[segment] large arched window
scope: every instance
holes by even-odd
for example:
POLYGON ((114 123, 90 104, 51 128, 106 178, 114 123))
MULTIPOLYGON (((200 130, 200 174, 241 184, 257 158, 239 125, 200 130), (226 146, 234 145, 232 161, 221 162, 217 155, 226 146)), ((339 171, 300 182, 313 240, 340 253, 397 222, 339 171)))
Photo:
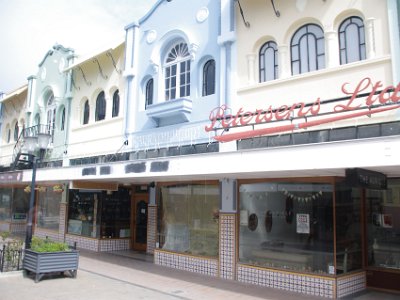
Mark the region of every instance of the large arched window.
POLYGON ((83 123, 84 125, 89 123, 90 109, 89 105, 89 101, 87 99, 84 104, 83 113, 83 123))
POLYGON ((172 47, 166 58, 165 63, 165 100, 171 100, 191 95, 190 94, 190 55, 188 49, 187 43, 178 43, 172 47))
POLYGON ((112 116, 113 118, 118 116, 119 115, 120 101, 119 90, 116 90, 113 95, 112 113, 112 116))
POLYGON ((205 96, 211 95, 215 93, 215 70, 216 72, 215 64, 215 60, 211 59, 206 62, 203 68, 203 86, 202 95, 205 96))
POLYGON ((324 34, 322 28, 317 25, 313 24, 307 24, 298 29, 293 36, 291 42, 291 60, 292 74, 295 75, 325 68, 325 55, 324 34))
POLYGON ((15 123, 14 132, 14 140, 15 142, 18 141, 19 134, 19 130, 18 121, 15 123))
POLYGON ((153 78, 152 78, 148 80, 146 84, 145 95, 145 107, 147 108, 148 106, 153 104, 153 96, 154 86, 154 82, 153 78))
POLYGON ((105 119, 106 109, 106 105, 105 94, 103 90, 102 92, 100 92, 97 98, 96 103, 95 117, 95 121, 100 121, 105 119))
POLYGON ((342 22, 339 28, 339 36, 340 58, 340 63, 345 64, 366 59, 366 50, 365 37, 364 24, 362 19, 358 17, 353 17, 348 18, 342 22))
POLYGON ((261 48, 259 54, 259 81, 262 82, 273 80, 278 78, 278 57, 277 44, 273 41, 267 41, 261 48))

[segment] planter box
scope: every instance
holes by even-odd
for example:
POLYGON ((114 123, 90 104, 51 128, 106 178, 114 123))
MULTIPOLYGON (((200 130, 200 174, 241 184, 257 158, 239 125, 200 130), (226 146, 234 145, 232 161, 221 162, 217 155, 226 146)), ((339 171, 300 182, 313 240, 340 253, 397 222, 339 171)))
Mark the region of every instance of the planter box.
POLYGON ((59 252, 36 252, 25 248, 23 262, 23 269, 36 274, 35 278, 35 282, 37 282, 45 275, 49 273, 60 272, 60 273, 69 272, 73 278, 76 278, 78 268, 79 258, 79 252, 75 250, 59 252))

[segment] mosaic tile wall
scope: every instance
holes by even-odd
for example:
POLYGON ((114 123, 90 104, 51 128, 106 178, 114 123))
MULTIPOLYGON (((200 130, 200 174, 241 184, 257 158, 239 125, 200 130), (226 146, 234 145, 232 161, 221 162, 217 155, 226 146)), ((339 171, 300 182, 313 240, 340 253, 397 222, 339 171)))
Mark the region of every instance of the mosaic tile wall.
POLYGON ((148 208, 148 213, 147 234, 147 253, 149 253, 153 254, 156 246, 157 234, 157 206, 155 205, 149 205, 148 208))
POLYGON ((336 281, 335 279, 311 276, 300 274, 291 273, 274 270, 262 269, 254 267, 242 265, 238 264, 238 281, 274 288, 310 295, 330 298, 334 298, 335 295, 334 290, 336 281))
POLYGON ((211 276, 218 276, 218 260, 214 259, 183 255, 174 253, 166 252, 161 250, 155 249, 154 252, 154 260, 155 264, 182 270, 198 273, 211 276))
POLYGON ((219 273, 221 278, 235 280, 236 260, 236 254, 235 250, 236 242, 236 214, 230 214, 220 213, 219 220, 219 228, 220 232, 219 239, 219 273))
POLYGON ((361 272, 356 274, 337 279, 337 298, 345 297, 346 296, 362 291, 366 289, 366 274, 365 272, 361 272))
POLYGON ((65 235, 66 231, 66 220, 67 208, 67 204, 65 203, 60 203, 60 212, 59 229, 59 234, 63 236, 65 235))
POLYGON ((126 250, 130 249, 130 239, 128 238, 126 239, 104 239, 99 241, 99 250, 97 251, 113 251, 126 250))
POLYGON ((67 234, 65 237, 65 241, 70 245, 73 245, 75 241, 77 244, 77 248, 85 249, 93 251, 99 251, 99 240, 90 238, 87 238, 75 235, 71 235, 67 234))

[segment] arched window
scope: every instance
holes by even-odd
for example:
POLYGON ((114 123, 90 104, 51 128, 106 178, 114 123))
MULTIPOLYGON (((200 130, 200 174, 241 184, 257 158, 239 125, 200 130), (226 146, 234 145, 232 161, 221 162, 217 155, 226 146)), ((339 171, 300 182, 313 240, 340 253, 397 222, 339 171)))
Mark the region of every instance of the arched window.
POLYGON ((325 68, 325 55, 324 34, 322 28, 317 25, 313 24, 307 24, 298 29, 292 38, 291 43, 291 58, 292 74, 294 75, 313 71, 318 70, 325 68))
POLYGON ((54 95, 52 91, 49 91, 47 97, 46 107, 47 117, 47 123, 48 129, 51 135, 51 144, 54 140, 55 123, 56 115, 56 104, 54 100, 54 95))
POLYGON ((89 119, 90 111, 89 102, 87 99, 84 104, 83 119, 83 123, 84 125, 89 123, 89 119))
POLYGON ((63 107, 61 113, 61 119, 60 130, 63 131, 65 130, 65 107, 63 107))
POLYGON ((15 142, 18 141, 19 134, 19 130, 18 121, 17 121, 14 128, 14 140, 15 142))
POLYGON ((11 130, 8 126, 7 133, 7 143, 10 143, 11 141, 11 130))
POLYGON ((113 95, 113 101, 112 112, 112 116, 113 118, 118 116, 119 114, 120 103, 119 90, 116 90, 113 95))
POLYGON ((205 63, 203 70, 203 88, 202 95, 205 96, 211 95, 215 93, 215 60, 211 59, 205 63))
POLYGON ((98 96, 96 101, 95 120, 96 121, 100 121, 105 119, 106 109, 106 105, 105 94, 103 90, 98 96))
POLYGON ((178 43, 170 50, 165 61, 165 100, 171 100, 191 95, 190 94, 190 57, 187 44, 185 43, 178 43))
POLYGON ((342 22, 339 28, 339 36, 340 58, 340 63, 345 64, 366 59, 366 50, 365 37, 364 24, 362 19, 358 17, 353 17, 348 18, 342 22))
POLYGON ((273 41, 267 41, 261 48, 259 54, 259 81, 262 82, 273 80, 278 78, 278 58, 277 44, 273 41))
POLYGON ((153 104, 153 96, 154 82, 153 78, 152 78, 148 80, 146 84, 145 97, 145 107, 147 108, 148 106, 153 104))

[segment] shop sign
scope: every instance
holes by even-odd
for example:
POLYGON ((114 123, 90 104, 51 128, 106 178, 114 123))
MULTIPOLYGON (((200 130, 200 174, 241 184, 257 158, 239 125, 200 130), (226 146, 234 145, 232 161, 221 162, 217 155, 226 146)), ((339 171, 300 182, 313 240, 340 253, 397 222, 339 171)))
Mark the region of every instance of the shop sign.
POLYGON ((346 169, 345 173, 346 175, 346 180, 349 185, 353 187, 357 187, 375 189, 387 189, 387 175, 377 172, 360 168, 354 168, 352 169, 346 169))
POLYGON ((230 108, 225 105, 216 108, 211 111, 209 116, 210 124, 204 128, 207 132, 222 128, 222 134, 214 137, 217 141, 226 142, 268 134, 274 134, 308 128, 337 121, 371 115, 400 108, 400 83, 395 87, 391 85, 384 87, 381 81, 373 82, 371 78, 367 77, 359 82, 353 90, 348 83, 344 83, 341 88, 342 93, 346 96, 343 101, 333 107, 332 111, 321 113, 321 101, 318 97, 313 103, 297 102, 290 105, 283 105, 274 109, 270 106, 266 109, 258 109, 252 112, 240 108, 236 114, 229 114, 230 108), (294 119, 302 119, 301 123, 292 123, 290 124, 233 133, 227 132, 230 128, 264 124, 279 121, 291 121, 294 119), (317 116, 321 117, 315 120, 309 120, 308 118, 317 116), (329 114, 334 115, 328 117, 329 114))
POLYGON ((25 213, 14 213, 13 216, 13 220, 26 220, 27 218, 27 214, 25 213))

